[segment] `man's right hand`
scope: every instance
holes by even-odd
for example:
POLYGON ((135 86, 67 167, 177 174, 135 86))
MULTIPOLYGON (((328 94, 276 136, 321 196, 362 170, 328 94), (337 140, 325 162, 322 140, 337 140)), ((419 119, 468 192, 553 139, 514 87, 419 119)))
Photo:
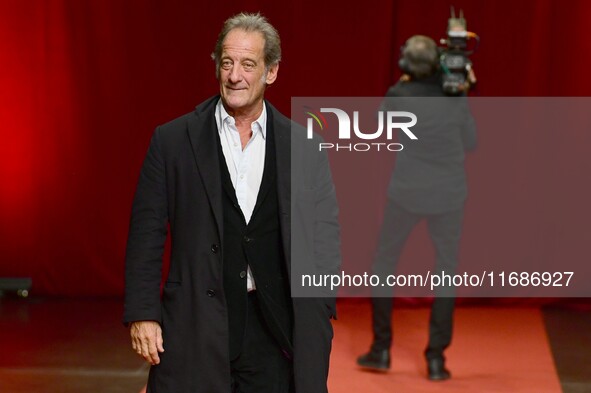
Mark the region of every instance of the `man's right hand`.
POLYGON ((162 330, 158 322, 152 321, 136 321, 130 324, 130 330, 132 345, 133 349, 148 362, 152 365, 156 365, 160 363, 160 359, 158 353, 164 352, 162 334, 162 330))

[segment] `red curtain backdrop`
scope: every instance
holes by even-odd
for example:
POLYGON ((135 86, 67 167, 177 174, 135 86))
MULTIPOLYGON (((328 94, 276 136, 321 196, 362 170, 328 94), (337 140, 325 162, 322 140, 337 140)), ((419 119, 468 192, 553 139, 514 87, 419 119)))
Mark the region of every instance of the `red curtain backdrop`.
MULTIPOLYGON (((278 29, 282 37, 284 54, 278 80, 266 95, 280 110, 289 115, 291 96, 381 96, 399 75, 396 65, 400 47, 409 36, 420 33, 436 38, 445 36, 450 3, 446 1, 413 0, 360 2, 345 6, 342 1, 309 2, 245 1, 224 2, 198 1, 40 0, 34 1, 0 0, 0 277, 32 276, 34 294, 77 296, 120 296, 123 291, 124 252, 131 202, 141 163, 154 127, 188 111, 218 90, 210 54, 223 20, 240 11, 262 11, 278 29)), ((479 33, 483 43, 472 57, 479 80, 478 96, 586 96, 590 92, 591 44, 587 33, 591 3, 583 0, 563 2, 546 0, 506 1, 453 1, 453 5, 467 16, 469 30, 479 33)), ((507 135, 481 135, 480 151, 468 160, 471 193, 466 224, 475 228, 462 250, 462 257, 496 258, 486 247, 501 227, 486 224, 492 210, 484 204, 488 184, 495 175, 490 163, 477 155, 494 159, 496 149, 506 143, 507 135)), ((589 200, 591 192, 581 185, 590 166, 584 160, 591 135, 570 135, 568 130, 557 130, 556 138, 573 138, 578 142, 563 149, 561 157, 582 177, 566 178, 562 187, 577 186, 557 203, 589 200)), ((575 230, 581 238, 555 244, 556 255, 574 258, 589 256, 581 246, 589 235, 588 210, 565 213, 561 225, 575 230)), ((535 237, 553 238, 552 227, 539 229, 543 233, 523 234, 506 224, 504 236, 524 239, 511 245, 506 255, 525 255, 536 245, 535 237)), ((519 163, 521 171, 533 173, 546 166, 549 157, 528 154, 517 147, 504 153, 506 161, 519 163)), ((532 191, 522 188, 518 177, 506 181, 512 192, 526 199, 532 191)), ((536 144, 535 130, 524 130, 523 144, 536 144)), ((408 246, 420 249, 423 238, 418 237, 408 246)), ((508 217, 519 212, 505 211, 508 217)))

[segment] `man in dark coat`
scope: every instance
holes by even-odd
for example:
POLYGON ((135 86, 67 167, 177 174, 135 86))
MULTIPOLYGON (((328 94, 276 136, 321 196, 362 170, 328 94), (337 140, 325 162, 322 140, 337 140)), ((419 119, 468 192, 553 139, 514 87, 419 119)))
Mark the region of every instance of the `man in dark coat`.
POLYGON ((301 238, 297 233, 313 233, 313 242, 297 243, 308 258, 305 265, 336 273, 340 262, 336 200, 327 157, 316 150, 296 127, 263 98, 265 87, 276 81, 281 53, 278 32, 260 14, 240 14, 226 20, 212 55, 220 85, 220 95, 206 100, 192 112, 159 127, 155 131, 142 168, 133 205, 126 257, 126 284, 124 322, 130 326, 133 349, 151 364, 147 390, 154 393, 268 393, 327 393, 328 364, 333 330, 329 319, 336 315, 334 298, 291 298, 291 284, 299 279, 292 276, 292 237, 301 238), (169 229, 172 243, 170 269, 161 293, 160 288, 163 247, 169 229))
MULTIPOLYGON (((441 85, 441 76, 438 70, 439 56, 435 42, 426 36, 413 36, 407 42, 403 50, 401 66, 407 74, 394 86, 389 89, 384 100, 384 109, 395 107, 414 113, 418 119, 417 126, 412 128, 418 139, 411 142, 402 132, 398 135, 405 141, 403 150, 397 153, 395 166, 388 189, 388 200, 373 266, 374 273, 383 278, 393 273, 407 238, 416 224, 423 220, 427 221, 430 236, 436 250, 436 271, 451 274, 456 271, 464 203, 467 195, 463 153, 476 147, 476 130, 465 96, 445 97, 441 85)), ((451 376, 445 365, 444 350, 451 344, 454 303, 453 288, 438 289, 432 307, 429 328, 429 341, 425 352, 428 376, 432 380, 445 380, 451 376)), ((373 323, 374 338, 370 351, 358 358, 357 363, 363 367, 386 371, 390 366, 390 349, 392 342, 392 291, 388 288, 375 288, 372 299, 373 323)), ((472 72, 470 79, 476 81, 472 72)))

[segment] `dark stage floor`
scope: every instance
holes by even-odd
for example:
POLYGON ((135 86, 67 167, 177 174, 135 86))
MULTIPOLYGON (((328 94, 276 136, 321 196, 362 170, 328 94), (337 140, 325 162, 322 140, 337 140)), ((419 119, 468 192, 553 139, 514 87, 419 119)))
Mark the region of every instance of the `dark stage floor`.
POLYGON ((143 362, 130 348, 127 329, 121 324, 122 304, 120 300, 55 300, 1 298, 0 303, 0 386, 0 393, 79 393, 93 392, 116 393, 130 392, 137 393, 145 383, 148 369, 143 362))
MULTIPOLYGON (((355 386, 360 385, 368 392, 395 391, 412 392, 491 392, 516 391, 582 393, 591 393, 591 312, 588 307, 554 306, 542 308, 528 307, 522 310, 509 307, 471 306, 459 306, 456 321, 457 338, 450 349, 449 363, 455 376, 449 382, 435 384, 424 381, 419 348, 425 336, 427 309, 423 307, 402 309, 394 315, 398 339, 393 350, 393 369, 387 375, 372 375, 356 369, 353 358, 366 347, 371 337, 369 331, 369 304, 356 300, 340 302, 339 320, 335 322, 335 337, 330 385, 332 393, 358 392, 355 386), (514 359, 525 354, 510 351, 515 347, 504 340, 513 340, 517 343, 529 340, 547 359, 539 359, 543 366, 535 372, 550 373, 546 390, 532 390, 534 383, 529 384, 528 378, 540 380, 539 374, 530 376, 515 371, 515 367, 508 367, 507 377, 490 370, 488 380, 482 377, 485 370, 480 369, 477 361, 464 360, 466 356, 479 360, 486 355, 472 347, 479 342, 489 345, 472 327, 478 320, 490 327, 490 335, 495 335, 486 318, 497 321, 494 331, 507 330, 496 339, 503 341, 496 348, 507 347, 505 359, 514 359), (538 340, 510 333, 512 329, 516 332, 537 331, 538 340), (531 323, 532 329, 516 325, 531 323), (494 379, 502 380, 496 386, 494 379)), ((127 330, 120 322, 122 307, 121 300, 23 299, 12 297, 0 298, 0 393, 83 393, 90 392, 113 393, 138 393, 146 383, 148 366, 131 351, 127 330)))

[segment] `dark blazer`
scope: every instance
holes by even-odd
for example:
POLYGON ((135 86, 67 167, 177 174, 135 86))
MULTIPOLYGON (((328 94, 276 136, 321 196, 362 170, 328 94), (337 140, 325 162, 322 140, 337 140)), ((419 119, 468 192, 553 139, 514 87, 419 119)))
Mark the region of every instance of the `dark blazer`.
POLYGON ((388 197, 410 212, 421 214, 438 214, 462 208, 467 195, 467 190, 464 163, 464 152, 476 149, 476 127, 468 105, 467 97, 463 96, 455 97, 445 96, 442 90, 440 74, 420 80, 402 81, 391 87, 386 94, 382 109, 389 110, 403 110, 413 112, 418 118, 417 124, 411 129, 418 139, 413 141, 403 132, 399 130, 399 142, 404 145, 404 149, 397 153, 395 167, 388 190, 388 197))
MULTIPOLYGON (((219 97, 212 97, 197 107, 195 111, 159 127, 155 131, 142 168, 133 204, 126 256, 126 280, 124 322, 147 320, 158 321, 162 326, 165 352, 160 355, 161 363, 150 370, 148 391, 156 393, 213 393, 230 391, 230 376, 228 312, 223 284, 223 228, 222 185, 216 136, 215 105, 219 97), (171 257, 170 270, 161 295, 160 290, 162 257, 168 227, 171 235, 171 257)), ((306 142, 304 131, 291 131, 291 122, 267 102, 267 110, 271 112, 276 151, 277 191, 282 242, 287 272, 292 273, 291 238, 292 230, 315 234, 312 241, 300 246, 311 248, 303 251, 321 271, 337 271, 340 262, 336 200, 327 159, 306 142), (292 200, 292 178, 297 179, 298 189, 304 190, 304 197, 294 191, 292 200), (308 216, 292 224, 292 214, 308 216)), ((332 328, 329 318, 335 314, 333 299, 293 298, 293 362, 296 393, 325 392, 332 328)))

